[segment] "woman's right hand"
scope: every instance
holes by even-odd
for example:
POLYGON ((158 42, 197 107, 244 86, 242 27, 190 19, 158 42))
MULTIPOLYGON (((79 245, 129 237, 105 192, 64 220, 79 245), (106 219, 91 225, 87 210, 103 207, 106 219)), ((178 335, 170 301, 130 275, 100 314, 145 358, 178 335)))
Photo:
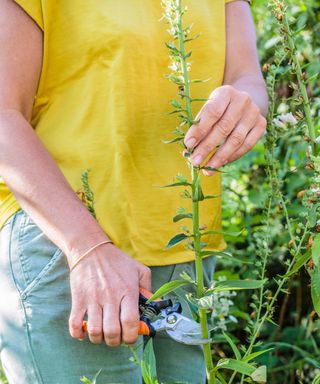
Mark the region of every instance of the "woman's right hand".
POLYGON ((69 322, 69 329, 72 337, 82 339, 86 336, 81 327, 86 311, 88 316, 88 324, 87 328, 90 341, 95 344, 99 344, 104 340, 108 346, 117 346, 123 343, 132 344, 138 339, 139 319, 139 310, 138 306, 139 292, 139 286, 151 291, 151 272, 149 268, 136 261, 112 244, 108 243, 98 247, 80 262, 70 274, 70 283, 72 299, 72 307, 69 322))

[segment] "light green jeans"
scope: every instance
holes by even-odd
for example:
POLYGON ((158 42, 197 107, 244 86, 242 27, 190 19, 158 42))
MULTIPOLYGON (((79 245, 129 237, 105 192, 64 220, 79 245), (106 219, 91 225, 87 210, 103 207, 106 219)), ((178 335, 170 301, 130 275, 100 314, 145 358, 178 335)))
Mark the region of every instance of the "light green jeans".
MULTIPOLYGON (((10 384, 79 384, 81 375, 91 378, 102 368, 97 384, 118 383, 127 383, 138 384, 142 383, 140 368, 130 361, 131 353, 130 349, 124 346, 110 348, 106 344, 94 345, 87 339, 81 342, 71 337, 68 330, 68 319, 71 307, 68 264, 64 255, 43 233, 23 210, 20 210, 7 221, 0 232, 0 354, 2 363, 10 384)), ((162 332, 155 337, 154 344, 159 382, 164 383, 180 382, 194 384, 204 384, 206 380, 201 347, 179 344, 162 332)), ((178 279, 181 272, 185 271, 194 277, 194 262, 152 268, 153 290, 171 280, 178 279)), ((207 285, 214 271, 215 261, 212 257, 204 260, 207 285)), ((189 315, 186 303, 183 303, 184 314, 189 315)), ((141 346, 137 352, 141 356, 143 347, 141 346)), ((141 338, 137 344, 143 344, 141 338)))

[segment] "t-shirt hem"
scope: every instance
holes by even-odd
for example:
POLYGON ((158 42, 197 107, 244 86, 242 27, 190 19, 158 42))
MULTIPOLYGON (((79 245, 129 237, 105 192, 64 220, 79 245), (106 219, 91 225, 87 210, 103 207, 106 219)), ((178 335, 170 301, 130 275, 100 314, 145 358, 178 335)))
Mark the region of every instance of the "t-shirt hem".
MULTIPOLYGON (((159 258, 154 258, 154 260, 152 261, 141 258, 135 258, 135 260, 149 267, 164 266, 176 264, 180 264, 188 262, 195 261, 194 256, 191 252, 187 251, 183 252, 181 252, 174 255, 171 254, 170 257, 166 257, 165 260, 163 257, 159 256, 159 258)), ((223 239, 218 245, 214 247, 210 247, 210 250, 215 251, 223 251, 227 248, 227 244, 223 239)), ((210 257, 208 256, 204 256, 203 258, 210 257)))

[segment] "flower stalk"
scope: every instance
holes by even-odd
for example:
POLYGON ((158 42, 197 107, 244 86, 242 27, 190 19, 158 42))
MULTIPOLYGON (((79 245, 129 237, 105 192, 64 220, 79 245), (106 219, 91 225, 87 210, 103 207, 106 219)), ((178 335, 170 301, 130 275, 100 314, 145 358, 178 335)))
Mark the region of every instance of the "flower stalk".
MULTIPOLYGON (((191 103, 194 101, 191 96, 190 85, 191 83, 189 79, 188 72, 190 68, 190 63, 186 60, 192 54, 186 51, 185 42, 193 40, 188 37, 191 26, 184 28, 182 19, 187 8, 183 8, 181 0, 162 1, 165 12, 164 17, 169 23, 171 27, 169 31, 177 42, 177 47, 174 43, 166 44, 170 51, 170 56, 173 61, 173 67, 175 70, 175 74, 167 77, 172 81, 179 86, 179 93, 182 103, 180 110, 180 117, 182 117, 182 126, 185 124, 188 130, 194 122, 191 103)), ((201 253, 202 246, 201 239, 199 201, 203 200, 200 176, 201 167, 192 165, 188 160, 188 165, 191 171, 192 209, 192 239, 191 248, 193 249, 195 257, 197 298, 199 299, 203 297, 205 293, 202 258, 201 253)), ((203 350, 206 367, 208 383, 214 383, 213 364, 210 342, 203 345, 203 350)), ((199 307, 198 311, 203 339, 210 339, 210 334, 207 319, 207 310, 199 307)), ((179 132, 182 144, 185 133, 179 132)), ((185 148, 187 159, 192 153, 185 148)))

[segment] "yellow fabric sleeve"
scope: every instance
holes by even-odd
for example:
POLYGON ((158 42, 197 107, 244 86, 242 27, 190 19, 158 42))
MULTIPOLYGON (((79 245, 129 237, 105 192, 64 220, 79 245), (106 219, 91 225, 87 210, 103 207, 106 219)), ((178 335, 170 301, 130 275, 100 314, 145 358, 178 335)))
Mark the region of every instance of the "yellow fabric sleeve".
POLYGON ((42 7, 41 0, 15 0, 16 3, 33 19, 42 30, 44 29, 43 17, 42 12, 42 7))

